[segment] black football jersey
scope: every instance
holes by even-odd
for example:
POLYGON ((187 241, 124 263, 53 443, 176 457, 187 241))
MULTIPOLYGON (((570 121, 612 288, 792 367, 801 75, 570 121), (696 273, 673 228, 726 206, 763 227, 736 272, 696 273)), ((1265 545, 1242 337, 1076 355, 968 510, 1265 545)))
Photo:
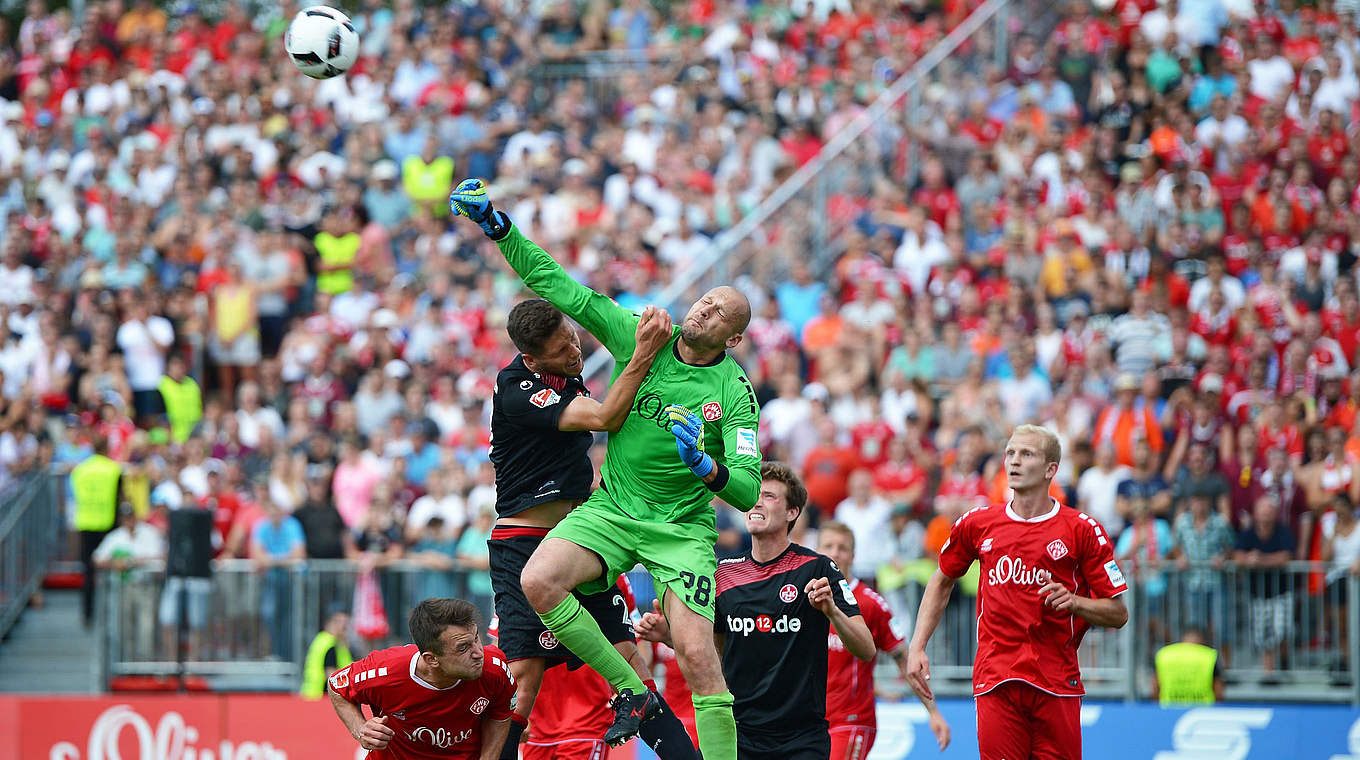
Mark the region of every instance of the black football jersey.
POLYGON ((740 745, 761 752, 773 752, 811 731, 826 732, 827 647, 831 621, 810 603, 804 590, 810 580, 828 578, 836 605, 849 617, 861 614, 853 594, 834 561, 798 544, 791 544, 777 559, 767 563, 757 563, 749 552, 741 557, 720 560, 715 577, 717 588, 715 630, 726 636, 722 658, 724 676, 735 698, 734 709, 740 745))
POLYGON ((568 404, 579 395, 590 395, 580 376, 567 378, 533 372, 524 365, 523 356, 518 356, 498 373, 493 398, 490 459, 494 466, 496 478, 496 508, 499 516, 511 516, 540 504, 566 499, 583 500, 589 496, 594 472, 588 453, 594 436, 588 431, 559 431, 558 424, 561 414, 568 404))

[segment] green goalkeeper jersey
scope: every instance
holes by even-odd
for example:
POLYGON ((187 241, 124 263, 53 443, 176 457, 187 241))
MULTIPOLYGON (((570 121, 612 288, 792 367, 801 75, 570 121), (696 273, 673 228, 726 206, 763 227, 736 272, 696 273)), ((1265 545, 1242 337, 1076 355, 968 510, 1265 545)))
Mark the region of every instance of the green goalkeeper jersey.
MULTIPOLYGON (((675 325, 669 344, 658 352, 620 431, 609 435, 602 485, 613 503, 633 518, 674 522, 701 521, 711 526, 715 518, 710 503, 714 493, 681 462, 665 409, 670 404, 680 404, 703 418, 703 450, 728 469, 728 482, 716 493, 723 501, 743 511, 750 509, 758 497, 761 459, 758 444, 759 409, 753 387, 740 365, 724 352, 713 363, 699 367, 682 362, 676 349, 681 327, 675 325)), ((600 341, 615 359, 614 379, 634 354, 637 315, 575 281, 544 250, 514 228, 497 243, 508 263, 532 290, 582 326, 600 341)))

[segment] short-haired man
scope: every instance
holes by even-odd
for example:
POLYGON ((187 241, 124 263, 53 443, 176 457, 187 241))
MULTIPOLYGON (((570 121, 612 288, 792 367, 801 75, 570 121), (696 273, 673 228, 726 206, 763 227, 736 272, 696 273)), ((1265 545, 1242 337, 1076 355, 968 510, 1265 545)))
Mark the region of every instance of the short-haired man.
MULTIPOLYGON (((752 548, 743 556, 721 560, 717 572, 717 617, 715 639, 722 654, 723 673, 734 692, 738 755, 743 760, 826 760, 832 748, 826 716, 828 635, 834 630, 849 653, 871 663, 876 653, 875 643, 846 580, 835 563, 828 558, 790 541, 789 535, 807 500, 807 492, 794 470, 779 462, 764 462, 758 500, 746 515, 746 527, 752 538, 752 548)), ((639 636, 669 644, 668 621, 655 611, 645 614, 638 625, 639 636)))
MULTIPOLYGON (((830 728, 832 760, 863 760, 869 755, 876 737, 876 709, 873 659, 866 661, 853 656, 836 633, 831 632, 828 643, 828 684, 826 715, 830 728)), ((874 641, 877 651, 886 653, 893 658, 904 678, 908 675, 906 642, 898 632, 892 613, 885 599, 858 579, 848 579, 849 584, 874 641)), ((829 520, 818 528, 818 550, 840 567, 851 567, 854 559, 855 543, 853 531, 844 523, 829 520)), ((942 751, 950 743, 950 728, 934 700, 918 695, 928 712, 930 728, 942 751)))
POLYGON ((330 700, 342 722, 372 760, 400 760, 427 759, 496 760, 508 734, 515 687, 505 656, 498 648, 482 646, 476 606, 460 599, 434 598, 422 601, 413 608, 407 621, 414 644, 380 650, 332 674, 328 681, 330 700), (370 706, 372 717, 364 719, 363 704, 370 706))
POLYGON ((1123 627, 1129 615, 1119 595, 1128 590, 1109 538, 1096 520, 1049 497, 1049 488, 1059 466, 1061 446, 1055 433, 1034 425, 1016 426, 1005 448, 1003 462, 1013 497, 1009 504, 975 508, 955 521, 922 599, 908 656, 908 681, 920 696, 933 697, 926 646, 941 618, 955 583, 978 559, 982 576, 978 599, 978 647, 974 665, 973 689, 978 713, 978 736, 981 760, 1025 760, 1029 758, 1081 758, 1080 706, 1083 693, 1076 649, 1090 626, 1123 627))
MULTIPOLYGON (((547 670, 573 655, 544 625, 526 598, 520 581, 524 567, 550 530, 590 495, 595 470, 589 455, 594 433, 619 430, 658 351, 669 341, 672 327, 668 313, 649 307, 642 313, 635 330, 637 349, 602 401, 591 398, 582 376, 582 353, 576 328, 547 300, 529 299, 514 305, 507 318, 507 331, 519 354, 497 374, 492 406, 490 458, 495 470, 497 521, 487 545, 498 624, 498 646, 506 653, 517 685, 516 707, 501 760, 518 758, 520 738, 530 719, 547 670)), ((620 611, 628 608, 617 586, 592 594, 575 593, 578 602, 651 689, 650 675, 637 649, 630 619, 620 611)), ((682 725, 659 697, 663 713, 642 725, 642 738, 666 760, 692 760, 695 756, 682 725)))

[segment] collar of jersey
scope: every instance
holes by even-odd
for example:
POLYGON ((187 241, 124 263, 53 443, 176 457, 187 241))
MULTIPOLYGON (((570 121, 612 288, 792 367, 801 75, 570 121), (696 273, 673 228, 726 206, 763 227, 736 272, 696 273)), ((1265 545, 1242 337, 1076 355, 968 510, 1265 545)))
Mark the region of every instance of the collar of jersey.
POLYGON ((1056 516, 1060 509, 1060 505, 1057 500, 1050 497, 1054 507, 1047 513, 1031 518, 1021 518, 1012 508, 1013 501, 1006 504, 1005 512, 1011 519, 1019 522, 1034 523, 1043 522, 1056 516))
POLYGON ((778 562, 786 556, 793 548, 795 544, 791 542, 786 548, 773 559, 767 562, 761 562, 754 559, 753 550, 748 550, 746 557, 759 567, 768 567, 778 562))
POLYGON ((704 364, 692 364, 685 361, 681 357, 678 351, 678 346, 679 340, 675 340, 672 344, 672 350, 675 357, 680 363, 686 366, 701 367, 711 367, 716 366, 722 362, 727 356, 725 351, 720 352, 712 361, 704 364))
POLYGON ((410 662, 409 669, 411 679, 417 684, 429 690, 436 691, 445 691, 450 690, 456 687, 461 683, 461 679, 449 686, 442 688, 436 687, 418 676, 416 672, 416 662, 420 655, 418 650, 413 656, 410 662))

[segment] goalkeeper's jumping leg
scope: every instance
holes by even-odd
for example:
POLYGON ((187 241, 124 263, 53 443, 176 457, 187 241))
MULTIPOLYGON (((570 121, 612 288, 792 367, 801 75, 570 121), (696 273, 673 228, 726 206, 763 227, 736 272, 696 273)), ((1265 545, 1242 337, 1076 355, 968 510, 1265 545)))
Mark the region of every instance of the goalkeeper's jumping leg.
POLYGON ((612 744, 619 744, 638 733, 643 722, 660 712, 660 703, 628 662, 602 632, 599 626, 570 591, 600 577, 605 570, 598 556, 590 550, 566 540, 549 536, 535 551, 522 572, 521 584, 527 599, 545 625, 559 641, 608 681, 618 694, 614 702, 615 722, 604 739, 612 744))

